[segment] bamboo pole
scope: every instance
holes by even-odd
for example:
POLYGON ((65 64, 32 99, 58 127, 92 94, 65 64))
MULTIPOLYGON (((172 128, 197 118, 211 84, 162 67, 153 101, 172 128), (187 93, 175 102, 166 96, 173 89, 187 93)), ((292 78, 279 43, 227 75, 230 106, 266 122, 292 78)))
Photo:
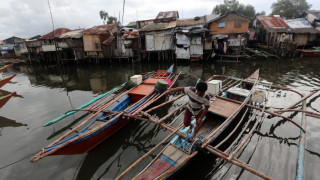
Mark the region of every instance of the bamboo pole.
POLYGON ((183 96, 185 95, 183 94, 181 94, 177 96, 168 101, 161 104, 153 107, 154 108, 150 108, 150 109, 146 111, 148 113, 154 110, 166 105, 182 97, 183 96))
POLYGON ((280 114, 283 112, 288 111, 286 110, 291 109, 295 106, 308 98, 316 93, 320 90, 320 88, 318 89, 317 89, 310 91, 310 93, 308 95, 304 96, 298 101, 289 106, 288 107, 278 111, 274 111, 277 113, 281 113, 280 114))
MULTIPOLYGON (((267 110, 265 110, 265 112, 273 116, 281 117, 282 118, 292 123, 300 129, 304 131, 305 133, 305 130, 298 124, 291 119, 280 114, 275 113, 267 110)), ((246 104, 246 106, 254 109, 261 110, 263 109, 249 104, 246 104)), ((219 98, 231 101, 231 102, 235 102, 236 103, 241 104, 242 102, 234 100, 228 99, 221 97, 219 97, 219 98)))
POLYGON ((185 106, 188 102, 186 102, 184 103, 175 109, 173 110, 165 116, 160 119, 159 122, 160 123, 161 123, 176 112, 185 106))
POLYGON ((320 113, 318 113, 306 110, 300 109, 287 109, 286 111, 282 111, 282 112, 286 112, 293 111, 306 113, 306 115, 318 118, 320 118, 320 113))
POLYGON ((172 126, 173 123, 177 121, 180 116, 186 112, 184 111, 182 111, 179 115, 175 117, 175 119, 171 122, 170 122, 169 126, 172 126))
POLYGON ((182 123, 172 132, 164 139, 154 147, 147 153, 145 154, 136 161, 117 177, 116 180, 120 180, 121 179, 136 166, 145 159, 152 153, 156 150, 170 138, 174 135, 175 135, 178 130, 182 127, 182 123))
MULTIPOLYGON (((305 149, 306 137, 306 133, 302 131, 300 131, 300 139, 298 149, 298 156, 297 165, 298 165, 297 169, 297 173, 296 180, 303 180, 304 164, 304 155, 305 149)), ((303 103, 303 107, 302 107, 304 111, 302 111, 302 118, 301 125, 305 130, 307 125, 305 110, 306 108, 306 100, 304 100, 303 103)))
POLYGON ((234 158, 234 156, 244 145, 249 139, 252 135, 258 124, 262 119, 262 116, 264 112, 268 101, 267 96, 268 98, 271 87, 271 84, 268 89, 267 95, 264 100, 264 104, 265 103, 259 115, 259 116, 254 125, 251 129, 249 133, 247 134, 246 138, 242 140, 238 147, 229 155, 228 159, 230 159, 234 158))
POLYGON ((230 138, 237 129, 242 122, 243 122, 244 118, 245 117, 247 113, 249 108, 247 108, 245 112, 242 116, 240 120, 236 126, 233 130, 233 131, 229 133, 229 135, 225 138, 218 144, 214 147, 216 148, 219 148, 222 144, 230 138))
POLYGON ((204 147, 212 153, 218 156, 219 157, 229 161, 230 162, 244 169, 249 171, 250 172, 257 175, 262 178, 265 179, 271 180, 272 178, 254 169, 247 164, 235 158, 229 160, 228 158, 228 154, 227 154, 223 152, 218 149, 215 148, 210 145, 208 145, 204 147))

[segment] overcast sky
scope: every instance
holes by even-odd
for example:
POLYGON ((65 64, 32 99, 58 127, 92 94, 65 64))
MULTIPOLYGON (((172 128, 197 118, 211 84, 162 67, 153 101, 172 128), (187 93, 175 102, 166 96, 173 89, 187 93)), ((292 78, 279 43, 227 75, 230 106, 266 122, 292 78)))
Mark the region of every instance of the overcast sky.
MULTIPOLYGON (((12 36, 27 38, 37 35, 43 35, 53 30, 52 27, 47 0, 2 0, 0 7, 0 40, 2 40, 12 36)), ((119 12, 121 12, 121 16, 120 21, 122 18, 122 0, 50 0, 50 2, 54 19, 55 28, 65 27, 71 29, 84 28, 88 28, 93 26, 102 24, 99 14, 99 10, 106 10, 111 16, 119 17, 119 12)), ((205 15, 211 13, 215 5, 223 3, 223 0, 126 0, 123 24, 138 20, 151 19, 155 18, 158 12, 175 10, 179 11, 180 18, 185 18, 205 15)), ((239 0, 240 3, 253 5, 256 11, 260 12, 264 10, 267 14, 271 12, 271 4, 277 0, 239 0)), ((320 0, 307 0, 308 4, 312 4, 312 9, 320 10, 320 0)))

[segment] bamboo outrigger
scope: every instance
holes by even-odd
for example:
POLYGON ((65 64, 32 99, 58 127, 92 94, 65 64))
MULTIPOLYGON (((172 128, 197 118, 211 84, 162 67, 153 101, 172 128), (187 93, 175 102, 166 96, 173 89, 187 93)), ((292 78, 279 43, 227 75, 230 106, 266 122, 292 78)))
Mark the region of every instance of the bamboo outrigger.
MULTIPOLYGON (((302 96, 302 94, 294 90, 279 86, 275 86, 269 83, 260 83, 257 78, 248 78, 245 80, 238 80, 238 84, 245 83, 246 85, 251 84, 251 90, 247 97, 242 101, 236 100, 214 95, 212 97, 213 101, 211 104, 211 113, 215 113, 226 118, 223 123, 212 122, 208 121, 207 126, 203 126, 199 132, 196 140, 192 140, 187 128, 181 128, 181 124, 176 128, 172 127, 172 125, 184 112, 180 113, 173 121, 168 124, 164 123, 165 119, 170 115, 167 115, 163 118, 157 119, 147 113, 165 105, 181 97, 183 95, 180 95, 170 101, 166 102, 148 110, 147 112, 142 112, 140 113, 148 118, 146 119, 139 117, 131 117, 137 119, 155 123, 172 132, 172 133, 129 167, 116 178, 121 179, 146 158, 173 136, 176 135, 169 143, 156 157, 150 164, 132 179, 165 179, 170 177, 180 169, 195 156, 198 154, 198 148, 203 148, 221 158, 253 173, 264 179, 270 179, 272 178, 254 169, 247 164, 235 158, 235 156, 243 146, 247 143, 253 132, 261 120, 265 113, 280 117, 296 125, 301 131, 302 136, 305 131, 305 125, 302 127, 296 123, 291 119, 279 114, 266 110, 267 100, 268 96, 264 97, 262 108, 249 104, 253 91, 258 84, 266 87, 267 95, 272 87, 274 88, 283 89, 294 92, 302 96), (242 140, 234 151, 230 152, 230 150, 240 138, 250 123, 247 121, 240 133, 227 149, 223 151, 219 149, 221 145, 225 143, 242 123, 248 111, 248 108, 237 123, 235 129, 221 141, 215 142, 218 136, 223 132, 233 119, 237 118, 240 111, 246 107, 259 110, 260 112, 256 121, 247 136, 242 140), (229 108, 233 105, 236 106, 229 112, 219 111, 218 105, 224 105, 229 108), (222 99, 224 103, 217 103, 222 99), (231 103, 228 105, 225 103, 231 103)), ((301 178, 301 171, 303 175, 303 154, 303 149, 299 155, 297 178, 301 178)), ((318 114, 304 110, 299 111, 317 117, 318 114)), ((227 89, 235 83, 228 82, 223 89, 227 89)), ((307 96, 301 98, 304 100, 312 95, 307 96)), ((302 149, 304 145, 300 145, 299 150, 302 149)), ((214 76, 208 79, 210 80, 215 77, 220 77, 218 76, 214 76)), ((289 112, 294 110, 285 108, 289 112)), ((237 79, 232 77, 228 77, 228 79, 237 79)), ((210 120, 210 115, 208 115, 207 120, 210 120)), ((300 144, 304 143, 305 139, 300 142, 300 144)), ((317 89, 312 92, 318 91, 320 89, 317 89)), ((181 110, 181 107, 176 108, 181 110)))
MULTIPOLYGON (((53 142, 32 158, 32 162, 38 161, 40 159, 50 155, 68 155, 73 154, 86 153, 113 134, 119 129, 129 122, 129 118, 122 118, 137 114, 137 110, 142 110, 163 96, 163 94, 156 89, 156 83, 162 79, 170 82, 169 90, 174 85, 180 74, 168 74, 167 71, 162 70, 157 72, 157 74, 153 73, 140 85, 134 87, 127 91, 121 86, 112 90, 114 92, 121 89, 123 90, 107 100, 104 96, 99 99, 95 99, 95 103, 91 102, 81 106, 81 109, 72 110, 66 113, 66 115, 70 115, 72 113, 84 110, 90 112, 94 112, 94 114, 80 123, 71 130, 53 142), (82 108, 89 104, 93 104, 87 109, 82 108), (100 103, 102 104, 96 104, 101 100, 106 100, 100 103), (136 90, 140 88, 143 92, 136 90), (79 133, 76 131, 82 128, 79 133)), ((66 116, 59 116, 57 119, 61 119, 66 116)), ((54 119, 50 124, 57 122, 56 119, 54 119)), ((169 70, 172 72, 173 65, 169 70)))

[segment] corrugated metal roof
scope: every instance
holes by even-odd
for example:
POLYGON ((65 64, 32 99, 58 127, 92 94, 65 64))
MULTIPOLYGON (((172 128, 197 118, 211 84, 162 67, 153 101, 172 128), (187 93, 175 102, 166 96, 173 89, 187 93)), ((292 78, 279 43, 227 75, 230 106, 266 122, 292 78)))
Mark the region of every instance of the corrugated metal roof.
POLYGON ((127 39, 135 39, 139 37, 139 31, 126 31, 122 37, 122 38, 127 39))
POLYGON ((156 23, 148 24, 143 27, 139 30, 139 32, 143 32, 152 31, 162 30, 174 28, 176 27, 176 21, 172 21, 168 23, 156 23))
POLYGON ((61 35, 59 38, 64 39, 70 38, 74 39, 78 39, 82 37, 82 33, 80 33, 84 30, 75 30, 68 32, 61 35))
POLYGON ((317 20, 320 20, 320 10, 309 10, 304 12, 307 14, 311 14, 316 17, 317 20))
POLYGON ((156 18, 156 19, 160 19, 173 18, 179 18, 179 14, 178 11, 167 11, 165 12, 159 12, 156 18))
POLYGON ((114 39, 116 37, 113 36, 111 36, 108 38, 104 41, 103 40, 103 44, 109 46, 114 39))
POLYGON ((209 24, 213 22, 222 21, 228 21, 232 20, 232 21, 236 19, 243 21, 248 21, 249 23, 249 21, 248 17, 245 16, 234 11, 230 11, 232 12, 229 12, 216 18, 214 18, 206 22, 207 23, 209 24))
POLYGON ((198 18, 184 19, 178 19, 176 22, 176 26, 179 27, 185 27, 189 26, 202 25, 200 24, 204 25, 205 22, 204 17, 199 18, 201 19, 196 20, 194 20, 198 18))
POLYGON ((133 27, 137 26, 137 22, 135 21, 133 22, 131 22, 126 25, 126 27, 133 27))
POLYGON ((70 29, 66 28, 59 28, 55 30, 53 34, 53 31, 49 33, 44 35, 40 38, 38 39, 55 39, 53 38, 58 37, 67 32, 71 31, 70 29))
POLYGON ((117 27, 118 24, 117 23, 115 24, 109 24, 105 25, 95 26, 91 28, 89 28, 83 31, 82 34, 98 34, 96 35, 104 34, 108 33, 110 30, 116 27, 117 27))
POLYGON ((292 28, 312 28, 311 24, 305 19, 303 18, 296 18, 298 19, 294 19, 284 20, 289 27, 292 28))
POLYGON ((289 27, 282 18, 273 16, 257 16, 257 18, 261 23, 264 27, 275 28, 289 28, 289 27))
POLYGON ((220 14, 211 14, 209 15, 205 15, 205 20, 207 24, 209 21, 212 21, 220 17, 220 14))

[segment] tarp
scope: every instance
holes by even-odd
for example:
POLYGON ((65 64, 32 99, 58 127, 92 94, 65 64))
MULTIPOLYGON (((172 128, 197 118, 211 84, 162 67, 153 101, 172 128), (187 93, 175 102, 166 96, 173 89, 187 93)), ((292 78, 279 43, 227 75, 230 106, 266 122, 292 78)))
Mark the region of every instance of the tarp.
POLYGON ((195 57, 195 55, 202 55, 203 53, 203 46, 201 43, 200 45, 196 44, 191 44, 190 47, 190 55, 193 57, 195 57))
POLYGON ((175 51, 177 59, 190 59, 190 53, 189 48, 182 48, 176 47, 176 51, 175 51))
POLYGON ((177 42, 175 43, 178 45, 183 45, 185 47, 189 47, 190 45, 190 38, 184 34, 178 33, 176 35, 177 42))

